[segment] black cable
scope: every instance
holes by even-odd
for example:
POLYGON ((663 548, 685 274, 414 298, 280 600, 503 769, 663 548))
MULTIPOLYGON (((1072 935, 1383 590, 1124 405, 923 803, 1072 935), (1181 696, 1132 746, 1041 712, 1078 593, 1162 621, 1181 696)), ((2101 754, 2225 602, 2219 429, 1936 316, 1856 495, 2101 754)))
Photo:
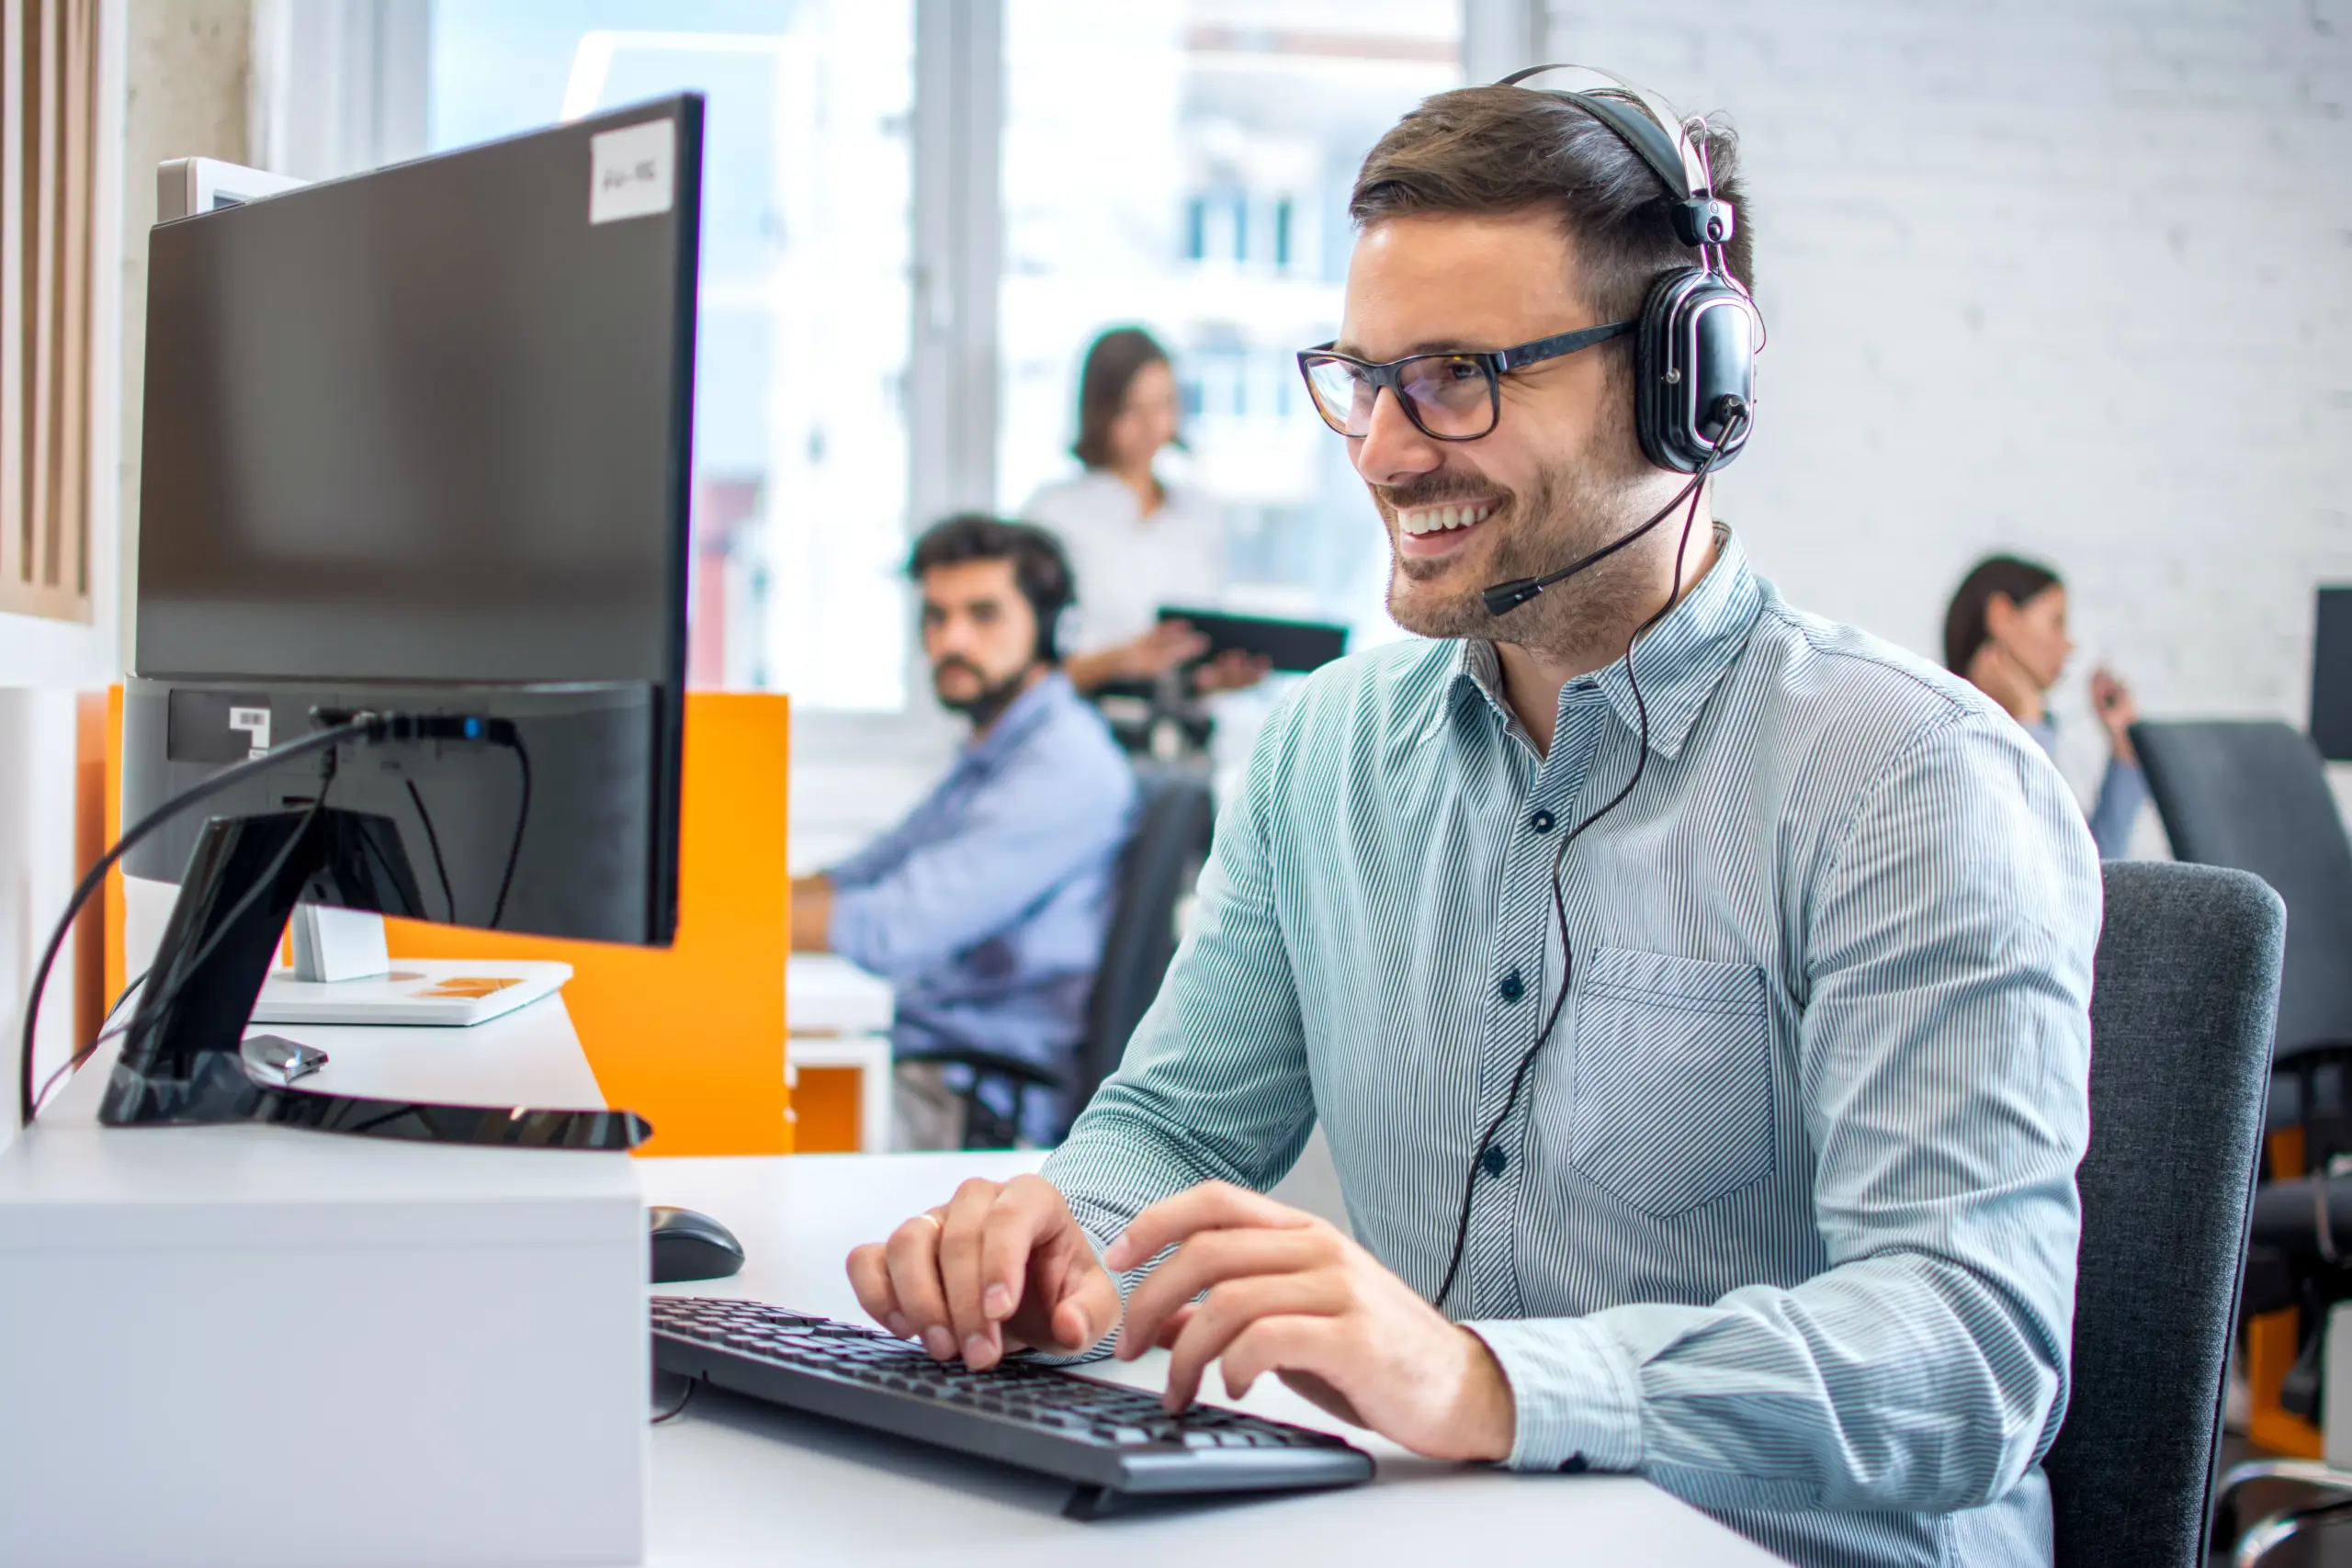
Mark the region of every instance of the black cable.
POLYGON ((532 799, 532 773, 528 755, 518 730, 510 728, 503 739, 516 757, 521 774, 521 795, 514 836, 489 929, 499 929, 514 874, 532 799))
MULTIPOLYGON (((215 928, 212 936, 183 964, 175 958, 165 962, 174 977, 170 987, 154 1006, 159 1016, 176 1002, 182 990, 244 913, 277 880, 292 853, 312 828, 324 805, 325 795, 333 781, 333 752, 329 753, 330 770, 310 808, 264 871, 215 928)), ((103 1044, 128 1032, 136 1021, 135 1018, 119 1028, 104 1029, 44 1082, 34 1098, 32 1111, 35 1118, 58 1081, 78 1068, 103 1044)), ((107 1015, 109 1021, 120 1004, 120 998, 107 1015)))
POLYGON ((1519 579, 1490 586, 1481 593, 1487 615, 1499 616, 1545 592, 1550 587, 1577 575, 1644 537, 1696 492, 1715 460, 1713 452, 1689 481, 1665 505, 1645 521, 1611 542, 1557 570, 1538 577, 1519 579))
POLYGON ((648 1425, 662 1425, 673 1419, 683 1413, 690 1403, 702 1380, 698 1377, 688 1377, 684 1391, 676 1403, 668 1411, 651 1417, 648 1425))
MULTIPOLYGON (((434 864, 444 892, 447 923, 458 924, 451 886, 435 830, 414 781, 411 778, 404 781, 406 789, 417 811, 430 847, 434 864)), ((392 869, 387 864, 388 874, 392 869)))
POLYGON ((110 1023, 131 995, 146 981, 153 972, 152 965, 127 982, 101 1021, 101 1029, 110 1023))
MULTIPOLYGON (((1541 1030, 1520 1059, 1503 1107, 1487 1126, 1470 1160, 1452 1254, 1442 1283, 1431 1300, 1441 1310, 1457 1278, 1464 1257, 1476 1185, 1488 1149, 1511 1113, 1533 1064, 1555 1027, 1571 987, 1574 961, 1561 875, 1568 851, 1585 832, 1623 803, 1640 783, 1645 765, 1650 730, 1645 704, 1640 691, 1634 656, 1644 638, 1672 612, 1680 597, 1682 564, 1702 493, 1701 485, 1729 442, 1735 427, 1728 421, 1724 434, 1686 488, 1690 502, 1675 555, 1672 584, 1665 604, 1633 631, 1623 662, 1636 709, 1638 731, 1635 766, 1623 786, 1602 806, 1584 818, 1564 837, 1555 854, 1551 878, 1552 899, 1563 953, 1561 980, 1541 1030)), ((1729 417, 1744 425, 1747 417, 1743 406, 1729 417)))
POLYGON ((102 1018, 100 1030, 92 1041, 54 1071, 40 1086, 34 1098, 35 1115, 60 1081, 76 1070, 103 1044, 127 1032, 128 1024, 119 1030, 108 1028, 125 1002, 146 980, 153 972, 152 966, 128 982, 102 1018))
POLYGON ((19 1126, 30 1126, 34 1112, 34 1055, 40 1010, 49 975, 80 909, 102 885, 107 873, 132 848, 191 806, 295 759, 366 736, 373 717, 342 722, 228 769, 181 792, 156 807, 124 834, 83 877, 46 945, 28 988, 22 1034, 19 1070, 19 1126))

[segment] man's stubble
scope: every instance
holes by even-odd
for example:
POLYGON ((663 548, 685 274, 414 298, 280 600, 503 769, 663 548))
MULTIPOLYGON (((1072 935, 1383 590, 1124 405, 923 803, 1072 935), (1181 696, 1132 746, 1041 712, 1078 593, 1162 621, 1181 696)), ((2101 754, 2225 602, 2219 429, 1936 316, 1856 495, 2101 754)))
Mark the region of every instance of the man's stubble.
MULTIPOLYGON (((1464 584, 1442 596, 1399 594, 1399 577, 1424 586, 1460 568, 1455 562, 1401 556, 1391 533, 1392 570, 1387 592, 1388 612, 1404 630, 1430 637, 1503 640, 1565 655, 1580 652, 1656 608, 1643 602, 1652 572, 1645 570, 1654 551, 1672 549, 1681 529, 1669 518, 1654 535, 1499 616, 1487 613, 1480 594, 1488 586, 1552 572, 1605 547, 1642 523, 1654 504, 1643 481, 1654 472, 1644 462, 1624 460, 1633 446, 1630 430, 1605 427, 1593 430, 1581 453, 1544 468, 1532 490, 1515 493, 1480 527, 1498 529, 1477 581, 1464 584)), ((1492 486, 1465 481, 1440 471, 1419 481, 1374 492, 1393 530, 1395 511, 1492 492, 1492 486)))

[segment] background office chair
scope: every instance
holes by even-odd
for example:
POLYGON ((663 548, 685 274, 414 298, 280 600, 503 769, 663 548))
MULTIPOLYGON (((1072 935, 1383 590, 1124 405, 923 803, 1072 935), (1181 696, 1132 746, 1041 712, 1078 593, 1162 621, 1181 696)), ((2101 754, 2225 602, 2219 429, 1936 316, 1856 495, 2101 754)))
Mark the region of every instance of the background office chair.
POLYGON ((1069 1083, 1072 1111, 1082 1109, 1104 1078, 1116 1070, 1134 1031, 1159 991, 1178 945, 1177 918, 1181 905, 1196 885, 1213 838, 1214 807, 1206 775, 1197 771, 1139 769, 1140 801, 1136 829, 1121 859, 1114 910, 1089 1007, 1088 1033, 1080 1048, 1077 1070, 1069 1083))
POLYGON ((2104 867, 2107 915, 2094 965, 2089 1146, 2078 1176, 2083 1212, 2068 1414, 2044 1464, 2052 1492, 2057 1568, 2205 1568, 2209 1498, 2261 1128, 2284 939, 2285 909, 2272 890, 2245 873, 2160 863, 2109 862, 2104 867))
POLYGON ((1117 1066, 1134 1030, 1159 990, 1176 949, 1178 907, 1196 884, 1213 836, 1213 805, 1206 776, 1196 770, 1137 769, 1140 795, 1135 826, 1114 873, 1112 915, 1090 1000, 1086 1029, 1072 1072, 1061 1073, 1019 1058, 976 1051, 938 1051, 901 1054, 897 1060, 959 1064, 973 1071, 973 1086, 965 1095, 965 1148, 1009 1147, 1016 1139, 1025 1096, 1041 1087, 1065 1089, 1073 1116, 1117 1066), (980 1088, 991 1081, 1012 1086, 1013 1111, 1008 1116, 979 1097, 980 1088))
POLYGON ((2291 1120, 2332 1154, 2348 1147, 2342 1097, 2332 1093, 2315 1106, 2301 1058, 2313 1052, 2352 1054, 2352 850, 2319 753, 2308 736, 2273 720, 2135 724, 2132 734, 2174 854, 2179 860, 2252 872, 2276 889, 2290 912, 2279 1008, 2277 1055, 2285 1077, 2277 1120, 2291 1120))
MULTIPOLYGON (((2273 720, 2136 724, 2132 733, 2174 852, 2181 860, 2248 871, 2269 882, 2290 911, 2268 1119, 2272 1130, 2300 1129, 2301 1156, 2267 1174, 2289 1179, 2352 1153, 2346 1088, 2352 1086, 2352 851, 2317 749, 2303 734, 2273 720)), ((2260 1205, 2249 1262, 2245 1310, 2254 1315, 2296 1307, 2302 1313, 2293 1360, 2270 1407, 2270 1378, 2256 1376, 2256 1436, 2291 1448, 2293 1437, 2267 1429, 2278 1407, 2309 1419, 2318 1415, 2322 1328, 2327 1305, 2352 1293, 2352 1269, 2337 1265, 2331 1227, 2318 1224, 2313 1195, 2306 1187, 2299 1202, 2280 1198, 2260 1205)), ((2352 1239, 2352 1208, 2335 1226, 2352 1239)), ((2259 1346, 2249 1363, 2268 1359, 2259 1346)))

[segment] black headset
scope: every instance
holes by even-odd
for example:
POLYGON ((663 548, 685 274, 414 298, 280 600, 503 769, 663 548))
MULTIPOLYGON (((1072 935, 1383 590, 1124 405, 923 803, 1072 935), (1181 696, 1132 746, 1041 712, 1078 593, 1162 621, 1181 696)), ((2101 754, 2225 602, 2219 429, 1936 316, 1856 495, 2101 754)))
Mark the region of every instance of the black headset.
POLYGON ((1033 525, 1023 525, 1035 534, 1026 571, 1021 559, 1015 561, 1016 582, 1030 604, 1036 625, 1035 660, 1040 662, 1057 665, 1064 657, 1062 639, 1075 597, 1074 573, 1062 546, 1049 531, 1033 525))
POLYGON ((1557 70, 1584 70, 1616 85, 1586 92, 1530 88, 1577 105, 1613 133, 1655 172, 1677 204, 1670 213, 1677 236, 1700 254, 1697 264, 1661 274, 1650 286, 1638 321, 1635 347, 1636 431, 1645 457, 1657 468, 1688 474, 1723 468, 1742 450, 1753 428, 1755 358, 1763 335, 1761 317, 1747 292, 1729 273, 1723 252, 1737 223, 1734 205, 1714 196, 1705 153, 1669 107, 1653 94, 1591 67, 1548 63, 1512 73, 1497 85, 1519 85, 1529 78, 1557 70))

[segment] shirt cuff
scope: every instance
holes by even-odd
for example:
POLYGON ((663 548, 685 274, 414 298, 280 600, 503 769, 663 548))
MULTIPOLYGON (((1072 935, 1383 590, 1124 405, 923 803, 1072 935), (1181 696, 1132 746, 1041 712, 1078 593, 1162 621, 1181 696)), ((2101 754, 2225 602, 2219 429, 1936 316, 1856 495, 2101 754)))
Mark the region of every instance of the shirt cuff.
POLYGON ((866 900, 856 896, 859 890, 835 886, 827 923, 827 950, 870 972, 880 972, 881 967, 867 941, 876 924, 866 900))
MULTIPOLYGON (((1116 1222, 1081 1201, 1067 1200, 1097 1260, 1111 1276, 1119 1292, 1123 1325, 1125 1303, 1132 1292, 1159 1259, 1153 1259, 1141 1268, 1125 1272, 1112 1269, 1103 1258, 1110 1244, 1124 1228, 1124 1222, 1116 1222)), ((1093 1346, 1080 1352, 1061 1354, 1035 1351, 1023 1353, 1023 1359, 1045 1366, 1069 1367, 1103 1360, 1114 1353, 1118 1341, 1118 1324, 1093 1346)))
POLYGON ((1509 1467, 1524 1471, 1634 1471, 1642 1460, 1639 1399, 1634 1370, 1627 1357, 1599 1327, 1584 1318, 1477 1321, 1460 1324, 1486 1343, 1504 1372, 1514 1396, 1516 1428, 1509 1467))

